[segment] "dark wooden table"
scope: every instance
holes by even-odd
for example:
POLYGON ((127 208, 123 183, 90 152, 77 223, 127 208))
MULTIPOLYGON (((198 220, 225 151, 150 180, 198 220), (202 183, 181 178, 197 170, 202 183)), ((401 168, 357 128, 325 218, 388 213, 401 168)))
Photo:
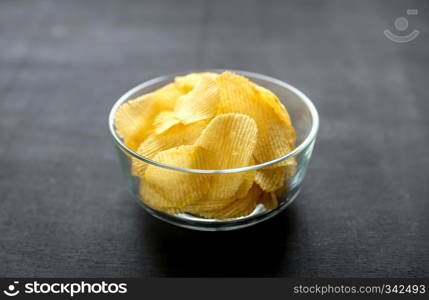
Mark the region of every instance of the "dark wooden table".
POLYGON ((429 17, 428 1, 230 1, 217 1, 0 1, 0 276, 327 276, 331 277, 354 276, 429 276, 429 17), (241 231, 213 233, 185 230, 161 222, 144 212, 129 196, 117 162, 107 125, 107 115, 113 102, 130 87, 158 75, 201 68, 230 68, 259 72, 285 80, 304 91, 314 102, 320 113, 321 129, 302 194, 288 210, 266 223, 241 231), (394 20, 405 15, 409 21, 408 33, 414 28, 421 34, 410 43, 393 43, 382 34, 385 29, 394 30, 394 20), (418 16, 406 16, 407 8, 419 9, 418 16))

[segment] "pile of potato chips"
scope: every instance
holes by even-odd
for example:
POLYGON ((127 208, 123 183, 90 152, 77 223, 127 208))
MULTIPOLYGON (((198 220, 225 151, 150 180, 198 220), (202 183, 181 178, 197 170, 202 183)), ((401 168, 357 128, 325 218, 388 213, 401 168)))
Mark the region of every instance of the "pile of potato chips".
MULTIPOLYGON (((151 93, 125 103, 117 111, 115 117, 115 127, 126 146, 143 156, 166 165, 184 168, 218 170, 244 167, 273 160, 286 154, 295 148, 295 132, 288 113, 275 94, 243 77, 231 72, 218 73, 194 73, 184 76, 176 77, 174 83, 169 84, 151 93)), ((144 202, 155 209, 172 214, 188 213, 205 218, 227 219, 245 216, 253 212, 258 203, 262 203, 266 209, 274 209, 278 206, 277 195, 285 190, 287 181, 295 174, 296 162, 294 158, 283 161, 270 167, 244 172, 221 174, 209 174, 182 172, 155 166, 136 159, 132 158, 131 174, 140 178, 140 194, 144 202)))

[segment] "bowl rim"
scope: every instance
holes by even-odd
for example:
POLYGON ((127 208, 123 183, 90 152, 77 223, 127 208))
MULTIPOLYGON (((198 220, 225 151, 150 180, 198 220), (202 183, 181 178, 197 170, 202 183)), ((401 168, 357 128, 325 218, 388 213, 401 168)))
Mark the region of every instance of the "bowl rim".
POLYGON ((271 166, 296 156, 308 147, 316 138, 319 127, 319 116, 317 110, 311 100, 302 92, 293 86, 278 79, 265 75, 253 72, 239 70, 223 69, 205 69, 201 70, 195 70, 186 72, 182 72, 159 76, 155 78, 146 81, 130 89, 115 102, 110 111, 108 119, 110 132, 116 145, 123 151, 129 154, 134 158, 159 167, 172 170, 190 173, 209 174, 216 174, 237 173, 255 170, 271 166), (116 112, 121 105, 129 99, 131 95, 142 89, 161 82, 169 78, 195 72, 215 72, 219 73, 224 71, 230 71, 242 75, 270 82, 282 87, 297 95, 300 100, 305 104, 309 111, 312 119, 312 126, 310 131, 306 138, 292 151, 280 157, 273 160, 250 166, 236 168, 212 170, 206 169, 197 169, 177 167, 157 162, 141 155, 132 150, 125 145, 115 130, 114 119, 116 112))

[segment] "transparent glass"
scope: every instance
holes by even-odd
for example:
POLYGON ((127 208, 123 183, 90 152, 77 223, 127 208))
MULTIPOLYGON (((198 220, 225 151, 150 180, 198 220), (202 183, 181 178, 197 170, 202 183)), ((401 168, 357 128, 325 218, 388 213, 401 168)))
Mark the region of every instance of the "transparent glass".
MULTIPOLYGON (((202 170, 181 168, 162 164, 144 157, 129 149, 115 131, 114 118, 117 109, 126 102, 153 91, 173 81, 176 76, 183 75, 190 72, 159 77, 141 84, 124 94, 112 107, 109 117, 109 126, 116 148, 121 167, 130 191, 135 200, 153 216, 172 224, 191 229, 211 231, 231 230, 250 226, 271 218, 279 213, 292 203, 299 194, 310 160, 318 130, 319 122, 318 113, 311 101, 301 92, 292 86, 274 78, 255 73, 233 70, 234 72, 245 76, 254 82, 274 92, 287 109, 296 132, 296 148, 291 152, 274 160, 256 165, 241 168, 221 170, 202 170), (276 191, 279 206, 273 209, 268 209, 260 203, 246 216, 224 220, 203 218, 189 213, 183 213, 171 214, 155 209, 149 205, 151 199, 143 199, 140 192, 141 177, 133 176, 132 163, 137 161, 142 164, 150 164, 159 168, 169 169, 173 172, 186 172, 190 177, 207 176, 227 177, 235 173, 268 170, 280 165, 286 161, 296 161, 296 166, 291 174, 281 183, 282 187, 276 191)), ((219 73, 224 70, 209 70, 219 73)))

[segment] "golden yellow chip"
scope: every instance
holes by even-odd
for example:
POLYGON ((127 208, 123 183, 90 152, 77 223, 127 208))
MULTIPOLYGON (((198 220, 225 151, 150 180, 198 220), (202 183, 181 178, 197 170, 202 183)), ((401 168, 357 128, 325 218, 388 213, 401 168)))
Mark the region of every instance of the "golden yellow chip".
POLYGON ((266 192, 271 192, 275 191, 280 188, 285 184, 286 174, 286 167, 280 166, 281 167, 260 169, 256 171, 255 182, 266 192))
POLYGON ((184 93, 187 93, 193 89, 200 80, 203 74, 204 75, 209 76, 213 79, 215 79, 216 78, 218 74, 209 72, 205 72, 203 73, 191 73, 184 76, 177 76, 175 79, 175 83, 176 87, 184 93))
MULTIPOLYGON (((181 208, 199 201, 205 196, 209 188, 209 182, 206 174, 198 174, 172 170, 151 165, 149 165, 145 172, 142 180, 152 187, 156 193, 167 199, 167 203, 162 205, 163 207, 174 208, 181 208)), ((204 165, 204 160, 203 153, 198 146, 191 146, 187 145, 159 152, 153 159, 157 161, 171 166, 197 169, 204 165)), ((147 199, 147 203, 150 203, 151 199, 147 199)))
POLYGON ((182 209, 176 208, 167 208, 169 209, 165 209, 165 212, 171 215, 182 214, 180 213, 184 213, 186 212, 182 209))
POLYGON ((195 87, 188 93, 180 97, 177 101, 175 109, 176 116, 183 124, 187 124, 202 120, 213 118, 216 114, 219 100, 217 84, 215 80, 210 76, 204 74, 200 76, 200 80, 196 83, 195 87))
MULTIPOLYGON (((170 149, 179 146, 193 144, 200 135, 209 122, 205 120, 204 120, 187 125, 177 124, 161 134, 152 134, 137 148, 137 153, 147 158, 152 159, 158 152, 170 149)), ((131 171, 133 176, 142 176, 148 164, 142 161, 133 158, 131 171)))
MULTIPOLYGON (((186 209, 188 212, 196 214, 201 211, 211 211, 218 210, 225 207, 236 199, 246 196, 253 184, 255 177, 256 171, 254 170, 242 172, 244 178, 242 183, 233 197, 229 199, 224 199, 221 201, 218 199, 206 197, 202 200, 190 206, 187 206, 186 209)), ((225 174, 211 174, 209 178, 210 182, 216 181, 223 181, 218 176, 228 176, 225 174)), ((255 163, 252 157, 249 165, 253 165, 255 163)))
MULTIPOLYGON (((245 196, 248 192, 252 186, 255 179, 256 174, 256 170, 253 170, 249 171, 243 172, 244 178, 242 183, 237 191, 235 195, 235 197, 240 198, 245 196)), ((252 165, 254 164, 249 164, 252 165)))
POLYGON ((259 187, 254 184, 247 194, 243 197, 235 200, 225 207, 219 210, 209 211, 200 211, 197 213, 198 215, 206 218, 221 219, 237 218, 238 217, 246 216, 253 212, 260 197, 262 192, 259 187))
POLYGON ((176 87, 182 91, 183 93, 187 93, 193 89, 196 84, 200 81, 201 77, 199 73, 192 73, 182 76, 177 76, 175 79, 175 83, 176 87))
POLYGON ((277 197, 275 193, 271 192, 270 193, 264 192, 260 198, 260 203, 262 203, 267 210, 272 210, 278 207, 278 201, 277 197))
POLYGON ((170 201, 163 196, 150 184, 146 181, 142 180, 140 182, 140 197, 143 201, 145 203, 151 207, 160 211, 163 211, 169 214, 177 214, 185 212, 181 208, 176 208, 174 202, 170 201))
POLYGON ((217 211, 223 208, 228 205, 236 199, 234 198, 228 199, 228 201, 206 200, 208 199, 204 198, 203 199, 199 201, 189 205, 187 205, 182 209, 186 212, 196 215, 201 215, 198 213, 203 212, 212 212, 217 211))
MULTIPOLYGON (((224 208, 237 199, 246 196, 253 184, 254 179, 256 171, 252 171, 244 172, 244 179, 234 196, 229 199, 213 199, 205 196, 202 200, 195 203, 184 208, 185 211, 198 215, 199 212, 211 212, 219 210, 224 208)), ((225 174, 211 174, 207 179, 211 182, 215 181, 216 182, 221 180, 217 177, 227 175, 225 174)))
MULTIPOLYGON (((228 199, 224 199, 220 202, 219 199, 210 199, 206 196, 201 199, 201 200, 190 205, 185 206, 183 209, 187 212, 197 215, 201 212, 210 212, 219 210, 225 207, 235 200, 236 198, 237 197, 232 197, 228 199)), ((208 181, 211 183, 212 181, 213 175, 209 175, 208 181)))
POLYGON ((174 84, 170 84, 154 92, 129 101, 125 103, 120 107, 118 109, 115 116, 115 126, 118 134, 124 141, 125 145, 134 150, 136 150, 139 144, 149 135, 152 130, 152 123, 160 111, 165 110, 172 110, 175 106, 176 101, 182 94, 182 92, 176 88, 174 84))
POLYGON ((235 113, 229 113, 220 115, 213 119, 202 132, 195 144, 205 149, 212 159, 209 163, 212 169, 221 169, 238 168, 248 166, 252 159, 252 153, 255 148, 258 131, 255 121, 247 115, 235 113))
POLYGON ((183 95, 183 92, 176 88, 177 87, 173 84, 175 83, 171 83, 157 90, 152 93, 156 100, 154 104, 155 104, 155 109, 159 112, 166 110, 173 110, 179 97, 183 95))
POLYGON ((296 168, 296 160, 293 158, 287 160, 280 164, 278 164, 271 168, 265 168, 256 170, 255 182, 266 192, 273 192, 281 188, 286 185, 288 180, 295 174, 296 168))
POLYGON ((229 72, 221 73, 217 78, 219 93, 219 99, 218 113, 237 113, 246 114, 253 118, 256 122, 258 127, 258 139, 254 154, 255 159, 260 162, 266 162, 283 156, 293 150, 294 146, 295 134, 294 130, 290 124, 286 120, 290 118, 282 113, 283 109, 275 108, 278 103, 272 99, 272 94, 264 97, 260 97, 261 92, 246 78, 229 72))
MULTIPOLYGON (((276 113, 282 120, 287 126, 292 126, 289 114, 284 106, 275 94, 269 90, 263 87, 253 83, 253 85, 256 90, 256 92, 261 100, 261 102, 273 108, 276 113)), ((293 129, 291 133, 292 137, 292 140, 295 141, 295 132, 293 129)))
POLYGON ((180 121, 177 117, 175 112, 173 111, 162 111, 162 112, 158 114, 153 123, 153 125, 156 134, 161 134, 180 122, 180 121))
POLYGON ((292 159, 288 159, 285 161, 286 173, 286 180, 290 180, 294 175, 295 177, 297 166, 297 162, 295 158, 290 158, 292 159))
MULTIPOLYGON (((200 135, 195 144, 199 146, 205 150, 207 159, 207 168, 217 170, 243 167, 248 166, 252 158, 252 154, 255 148, 258 132, 255 121, 251 118, 245 115, 232 113, 220 115, 213 119, 200 135)), ((231 173, 229 174, 214 174, 211 180, 211 188, 207 196, 208 201, 224 201, 229 199, 235 195, 246 177, 246 173, 231 173)))
POLYGON ((175 204, 167 199, 152 185, 146 181, 144 180, 140 180, 140 196, 143 201, 150 206, 155 209, 163 211, 166 211, 173 208, 175 204))

